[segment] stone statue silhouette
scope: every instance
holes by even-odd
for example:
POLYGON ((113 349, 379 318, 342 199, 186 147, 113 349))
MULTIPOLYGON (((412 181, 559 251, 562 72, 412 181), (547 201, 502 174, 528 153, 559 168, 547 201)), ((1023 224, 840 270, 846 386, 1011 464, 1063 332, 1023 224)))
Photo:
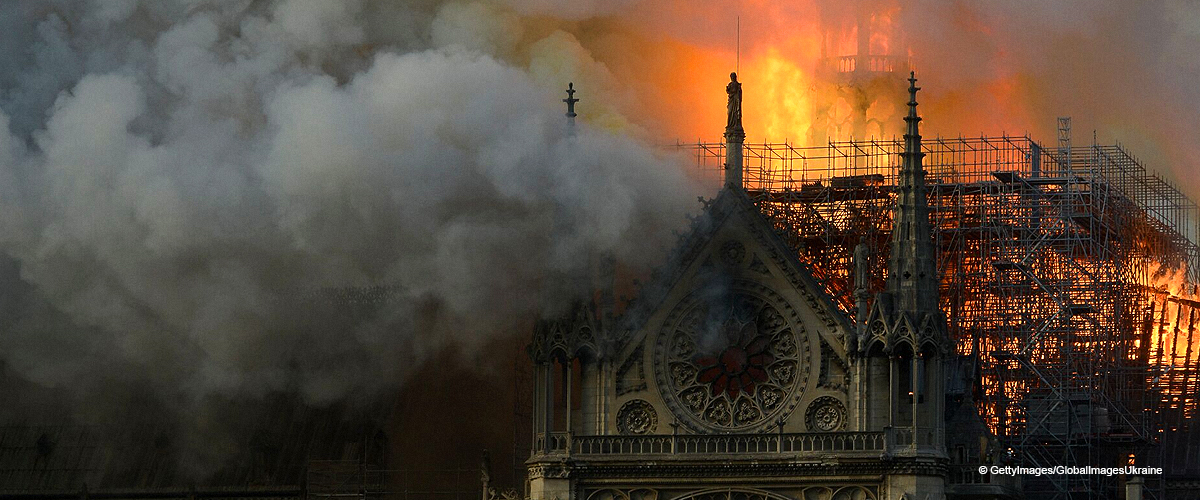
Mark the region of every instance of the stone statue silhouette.
POLYGON ((854 276, 856 291, 868 291, 870 284, 869 280, 870 266, 870 251, 868 246, 864 243, 860 243, 855 247, 853 256, 855 269, 854 276))
POLYGON ((726 130, 730 132, 742 130, 742 93, 741 84, 737 81, 737 77, 736 73, 731 72, 730 76, 731 80, 727 85, 726 90, 728 95, 727 114, 727 123, 726 130))

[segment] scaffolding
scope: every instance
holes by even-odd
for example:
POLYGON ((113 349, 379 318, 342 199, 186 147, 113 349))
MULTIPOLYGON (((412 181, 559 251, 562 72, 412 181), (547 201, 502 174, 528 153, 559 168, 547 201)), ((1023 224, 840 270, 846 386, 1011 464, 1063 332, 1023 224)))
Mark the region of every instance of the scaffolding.
MULTIPOLYGON (((1200 365, 1199 303, 1194 296, 1200 260, 1196 225, 1200 212, 1193 202, 1118 145, 1071 146, 1069 119, 1060 121, 1058 148, 1048 150, 1029 138, 1009 136, 927 140, 923 143, 931 214, 941 276, 941 302, 959 353, 973 361, 977 380, 974 401, 986 423, 1017 460, 1026 465, 1163 466, 1166 474, 1200 473, 1200 437, 1189 419, 1197 413, 1200 365)), ((853 318, 852 250, 860 241, 874 249, 872 291, 883 289, 889 250, 893 195, 903 144, 902 140, 833 142, 821 147, 798 147, 785 143, 744 145, 745 190, 844 312, 853 318)), ((1117 495, 1116 477, 1074 475, 1025 478, 1025 493, 1053 498, 1105 498, 1117 495)), ((725 159, 723 143, 687 144, 702 175, 718 176, 725 159)), ((1148 479, 1149 493, 1163 490, 1161 477, 1148 479)))

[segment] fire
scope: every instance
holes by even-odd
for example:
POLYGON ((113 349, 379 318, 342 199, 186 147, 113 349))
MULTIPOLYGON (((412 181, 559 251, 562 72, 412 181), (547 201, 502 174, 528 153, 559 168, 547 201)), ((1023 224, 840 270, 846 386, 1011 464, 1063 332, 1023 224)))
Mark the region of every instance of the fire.
POLYGON ((894 15, 899 11, 899 7, 897 6, 884 12, 873 14, 870 19, 871 27, 871 32, 869 38, 869 45, 870 53, 875 54, 893 54, 893 38, 892 34, 897 30, 893 23, 894 15))
MULTIPOLYGON (((1187 381, 1200 362, 1200 297, 1195 283, 1188 278, 1188 266, 1168 265, 1157 262, 1145 262, 1140 264, 1131 263, 1130 267, 1137 270, 1134 280, 1141 290, 1137 324, 1126 355, 1131 366, 1145 367, 1144 389, 1152 391, 1162 409, 1173 409, 1180 418, 1193 418, 1198 412, 1196 394, 1189 392, 1187 381)), ((1000 401, 1017 402, 1029 389, 1021 379, 1007 379, 1001 374, 1022 370, 1021 365, 1012 359, 996 362, 995 372, 981 374, 981 385, 990 395, 981 405, 982 415, 991 430, 1000 435, 1019 433, 1026 420, 1022 406, 1015 404, 1001 406, 1000 401)), ((1000 344, 982 346, 980 350, 994 352, 1017 352, 1021 345, 1000 340, 1000 344)), ((1104 339, 1075 339, 1076 348, 1087 350, 1103 348, 1104 339)), ((1053 355, 1052 349, 1048 351, 1035 350, 1031 355, 1035 363, 1052 362, 1052 358, 1038 361, 1044 355, 1053 355)), ((995 321, 983 318, 975 318, 983 328, 995 328, 995 321)), ((968 346, 959 345, 959 353, 970 354, 968 346)))
MULTIPOLYGON (((632 82, 637 98, 626 106, 624 112, 639 119, 649 130, 661 133, 664 142, 720 139, 724 126, 724 87, 730 71, 737 71, 744 90, 743 123, 748 142, 787 143, 798 146, 824 145, 830 140, 883 139, 902 134, 908 72, 912 67, 897 18, 901 6, 887 3, 824 11, 829 7, 804 1, 797 5, 780 6, 765 2, 738 6, 742 15, 740 50, 732 19, 714 19, 697 13, 702 19, 692 21, 704 34, 689 33, 654 37, 632 24, 627 44, 603 38, 604 54, 634 54, 601 61, 619 82, 632 82)), ((658 16, 687 16, 668 7, 658 16)))
POLYGON ((1187 278, 1188 270, 1187 266, 1167 266, 1152 262, 1147 268, 1145 287, 1149 290, 1145 310, 1148 326, 1145 338, 1149 345, 1143 346, 1140 338, 1136 343, 1137 351, 1144 353, 1151 366, 1149 385, 1162 394, 1162 405, 1180 410, 1183 418, 1195 417, 1197 410, 1196 396, 1187 392, 1187 373, 1200 365, 1200 333, 1197 328, 1200 317, 1200 301, 1197 296, 1197 286, 1187 278))
POLYGON ((762 56, 754 59, 747 66, 748 73, 757 76, 757 81, 753 80, 747 83, 749 99, 747 106, 751 112, 744 115, 745 129, 772 142, 783 141, 793 142, 805 137, 812 126, 813 101, 810 91, 814 83, 812 72, 804 69, 795 61, 788 58, 777 50, 771 48, 762 56))
POLYGON ((1176 266, 1168 266, 1152 261, 1148 266, 1147 271, 1148 279, 1145 285, 1174 297, 1197 300, 1196 285, 1187 280, 1188 269, 1186 265, 1176 266))
MULTIPOLYGON (((923 135, 931 142, 935 137, 1027 132, 1045 148, 1055 147, 1055 112, 1082 113, 1082 123, 1113 115, 1062 97, 1073 90, 1049 91, 1063 86, 1061 65, 1050 76, 1023 61, 1029 49, 1001 23, 964 2, 938 10, 946 30, 935 33, 909 32, 914 17, 896 2, 830 2, 797 16, 807 2, 749 2, 725 9, 716 1, 701 24, 712 36, 669 35, 679 44, 671 54, 643 55, 648 67, 627 79, 620 64, 610 65, 623 82, 657 71, 671 76, 668 82, 652 82, 644 88, 670 90, 652 104, 672 103, 668 141, 701 139, 719 144, 724 124, 724 85, 735 64, 733 14, 743 15, 739 77, 744 89, 743 123, 747 134, 748 168, 763 162, 787 167, 751 176, 763 191, 832 186, 832 178, 867 172, 870 163, 809 161, 826 153, 803 147, 825 147, 828 141, 885 139, 903 134, 908 70, 915 69, 925 89, 920 95, 923 135), (765 145, 786 142, 803 150, 765 145)), ((960 331, 959 353, 976 356, 982 367, 976 402, 988 426, 999 436, 1019 436, 1041 408, 1030 409, 1030 394, 1039 402, 1051 397, 1049 385, 1034 378, 1030 365, 1066 370, 1071 384, 1104 381, 1084 390, 1137 406, 1145 401, 1147 413, 1171 409, 1184 418, 1196 415, 1199 402, 1195 390, 1195 371, 1200 368, 1200 297, 1185 268, 1132 258, 1120 264, 1090 260, 1090 265, 1116 268, 1099 277, 1089 272, 1043 271, 1076 291, 1062 292, 1071 299, 1057 302, 1017 270, 997 271, 985 246, 976 261, 963 257, 957 274, 951 298, 960 331), (970 283, 978 276, 990 276, 1007 287, 1003 292, 970 283), (1073 332, 1068 336, 1032 334, 1042 328, 1073 332), (998 302, 1020 309, 1019 314, 995 311, 998 302), (1067 362, 1097 367, 1090 374, 1067 362)), ((981 156, 971 163, 963 157, 948 160, 992 182, 991 172, 1015 169, 1007 158, 981 156)), ((1080 269, 1079 260, 1095 257, 1062 255, 1049 250, 1037 253, 1054 269, 1080 269)), ((953 214, 943 219, 962 232, 990 221, 953 214)), ((830 281, 846 283, 847 274, 829 271, 830 281)), ((1161 255, 1155 248, 1137 248, 1138 255, 1161 255)), ((1095 83, 1090 73, 1077 81, 1095 83)), ((868 202, 856 202, 855 208, 869 207, 868 202)))
MULTIPOLYGON (((1148 301, 1148 310, 1147 314, 1151 314, 1157 336, 1154 343, 1158 346, 1168 349, 1183 339, 1178 339, 1181 328, 1190 328, 1191 321, 1185 315, 1190 314, 1195 305, 1200 305, 1197 300, 1196 286, 1187 280, 1187 266, 1166 266, 1152 261, 1147 267, 1147 277, 1144 285, 1152 292, 1148 301)), ((1151 345, 1152 350, 1156 347, 1151 345)))

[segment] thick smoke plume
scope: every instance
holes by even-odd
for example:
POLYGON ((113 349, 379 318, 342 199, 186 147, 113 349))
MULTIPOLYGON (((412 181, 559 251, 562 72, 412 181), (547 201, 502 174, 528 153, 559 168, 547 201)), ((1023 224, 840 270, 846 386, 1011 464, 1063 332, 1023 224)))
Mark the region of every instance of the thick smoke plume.
MULTIPOLYGON (((587 5, 560 9, 555 2, 517 4, 326 1, 156 2, 9 2, 0 7, 0 177, 0 248, 6 260, 4 326, 0 349, 6 370, 35 385, 62 388, 84 419, 123 418, 118 407, 148 400, 170 408, 195 462, 213 442, 210 404, 294 393, 313 406, 376 398, 396 388, 430 354, 452 345, 470 360, 486 342, 528 326, 539 314, 554 314, 583 289, 550 289, 555 277, 586 274, 589 258, 606 253, 635 267, 665 247, 670 230, 693 205, 698 190, 673 160, 612 127, 625 121, 603 104, 614 85, 589 84, 605 71, 570 34, 529 16, 576 18, 596 11, 587 5), (328 307, 322 288, 382 286, 385 303, 368 314, 331 317, 353 304, 328 307), (561 92, 571 79, 583 93, 581 125, 574 138, 567 133, 561 92)), ((42 408, 20 408, 37 419, 42 408)))

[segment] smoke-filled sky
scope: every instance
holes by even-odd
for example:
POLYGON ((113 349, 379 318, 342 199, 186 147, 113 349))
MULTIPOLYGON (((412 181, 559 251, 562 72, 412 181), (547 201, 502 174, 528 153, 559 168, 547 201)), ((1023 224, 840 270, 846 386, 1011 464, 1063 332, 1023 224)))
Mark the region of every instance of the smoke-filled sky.
POLYGON ((861 18, 878 25, 877 50, 912 57, 924 88, 922 113, 929 134, 1025 133, 1052 141, 1055 116, 1074 116, 1076 140, 1122 141, 1194 195, 1200 192, 1200 117, 1200 8, 1187 1, 968 2, 964 1, 609 1, 127 0, 25 0, 0 3, 0 309, 0 361, 15 377, 69 394, 67 406, 85 413, 99 401, 134 390, 181 411, 171 417, 188 430, 212 400, 252 400, 271 393, 294 393, 313 406, 380 396, 404 384, 412 369, 440 350, 453 349, 470 365, 489 341, 525 328, 531 318, 560 307, 577 289, 548 294, 546 277, 578 274, 591 254, 610 253, 632 269, 650 265, 674 239, 670 233, 709 188, 696 185, 682 161, 656 146, 677 139, 718 139, 724 120, 724 82, 735 63, 736 19, 741 18, 740 66, 749 141, 801 137, 818 94, 813 69, 821 55, 843 55, 847 31, 861 18), (315 319, 299 297, 318 287, 387 285, 394 292, 383 310, 346 323, 315 319), (579 89, 580 129, 573 139, 564 130, 562 91, 569 80, 579 89))
MULTIPOLYGON (((179 409, 180 426, 202 425, 203 407, 216 399, 251 399, 278 392, 295 392, 313 406, 380 395, 399 386, 430 353, 452 344, 470 358, 488 341, 521 325, 579 290, 545 294, 540 284, 546 276, 576 274, 589 253, 609 252, 633 265, 662 249, 699 192, 670 159, 631 136, 584 123, 573 140, 566 133, 560 93, 574 72, 602 70, 571 35, 553 28, 526 44, 521 15, 512 7, 485 4, 313 1, 155 2, 23 2, 3 4, 0 55, 0 251, 10 261, 0 351, 8 370, 35 384, 66 388, 83 410, 135 388, 179 409), (308 291, 325 287, 388 285, 393 294, 381 311, 342 322, 313 317, 308 291)), ((585 110, 600 110, 597 89, 587 89, 585 110)))

